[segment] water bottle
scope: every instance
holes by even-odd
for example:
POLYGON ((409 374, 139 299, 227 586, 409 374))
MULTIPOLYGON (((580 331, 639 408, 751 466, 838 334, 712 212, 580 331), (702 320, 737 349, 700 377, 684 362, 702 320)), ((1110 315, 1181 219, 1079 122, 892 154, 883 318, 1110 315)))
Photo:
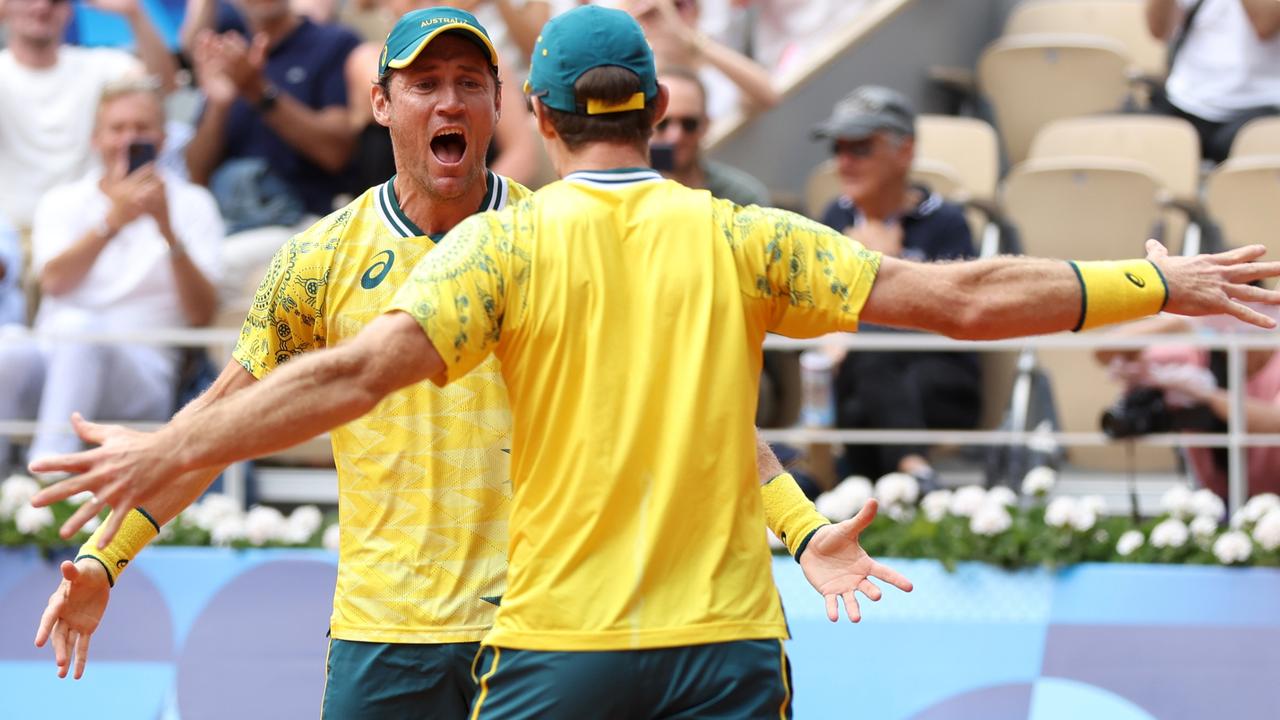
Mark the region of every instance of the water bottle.
POLYGON ((834 371, 835 362, 831 356, 819 350, 810 350, 802 353, 799 359, 801 378, 802 400, 800 416, 801 422, 805 427, 828 428, 835 425, 834 371))

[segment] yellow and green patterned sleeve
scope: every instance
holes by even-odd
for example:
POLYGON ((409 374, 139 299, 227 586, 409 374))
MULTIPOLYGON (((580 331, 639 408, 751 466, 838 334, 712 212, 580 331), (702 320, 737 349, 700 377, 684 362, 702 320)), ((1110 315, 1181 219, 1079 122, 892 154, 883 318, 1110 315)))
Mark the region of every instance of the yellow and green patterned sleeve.
POLYGON ((444 375, 431 380, 442 386, 461 377, 481 362, 496 347, 501 335, 508 290, 514 280, 510 275, 511 259, 515 251, 509 223, 505 228, 499 217, 511 217, 508 213, 488 213, 472 216, 458 225, 416 266, 405 285, 401 287, 388 309, 406 311, 416 319, 444 361, 446 368, 444 375))
POLYGON ((292 238, 277 251, 256 294, 233 353, 233 359, 258 379, 294 356, 325 345, 322 314, 323 300, 328 280, 330 260, 337 240, 316 238, 304 233, 292 238))
POLYGON ((760 301, 760 310, 767 314, 766 325, 768 330, 795 337, 813 336, 835 331, 855 331, 862 310, 876 277, 881 256, 842 234, 800 215, 779 209, 758 207, 738 208, 724 201, 717 201, 716 212, 722 226, 722 231, 733 246, 743 293, 760 301))

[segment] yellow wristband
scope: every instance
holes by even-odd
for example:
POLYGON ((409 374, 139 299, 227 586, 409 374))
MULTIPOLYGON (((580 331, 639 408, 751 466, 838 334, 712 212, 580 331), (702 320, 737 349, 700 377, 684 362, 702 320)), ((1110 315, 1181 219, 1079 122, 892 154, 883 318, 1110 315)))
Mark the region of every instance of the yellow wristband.
POLYGON ((798 561, 814 532, 831 521, 819 513, 812 502, 807 498, 788 472, 777 476, 761 487, 761 493, 767 525, 798 561))
POLYGON ((1153 263, 1147 260, 1070 262, 1077 275, 1082 291, 1080 318, 1073 332, 1141 318, 1161 312, 1168 301, 1168 287, 1163 275, 1153 263))
POLYGON ((99 549, 97 545, 99 539, 105 531, 106 524, 105 520, 81 547, 76 560, 89 557, 101 562, 107 572, 109 583, 113 588, 116 579, 136 554, 159 534, 159 524, 141 508, 135 508, 128 513, 116 535, 106 548, 99 549))

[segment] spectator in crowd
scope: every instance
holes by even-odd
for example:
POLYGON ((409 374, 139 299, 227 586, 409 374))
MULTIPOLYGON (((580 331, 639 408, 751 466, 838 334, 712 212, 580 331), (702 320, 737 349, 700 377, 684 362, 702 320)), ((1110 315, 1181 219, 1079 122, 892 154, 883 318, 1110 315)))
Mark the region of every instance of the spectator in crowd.
POLYGON ((774 75, 791 72, 811 59, 813 50, 822 47, 826 40, 846 27, 859 15, 865 12, 876 0, 733 0, 739 8, 755 10, 751 42, 754 58, 774 75))
POLYGON ((332 211, 336 196, 349 189, 347 176, 355 139, 350 124, 344 68, 348 55, 360 42, 353 33, 339 27, 318 25, 292 11, 287 0, 238 0, 248 34, 232 31, 217 33, 207 27, 199 29, 192 52, 197 79, 206 99, 193 139, 187 145, 186 156, 192 180, 212 188, 232 236, 223 251, 228 283, 224 295, 235 298, 253 289, 274 252, 292 233, 332 211))
MULTIPOLYGON (((889 88, 863 85, 838 103, 829 119, 815 129, 815 137, 831 141, 843 192, 825 211, 821 222, 886 255, 919 261, 971 258, 976 254, 962 209, 922 186, 910 183, 909 175, 914 157, 915 113, 908 99, 889 88)), ((844 428, 895 429, 970 428, 977 426, 981 414, 980 369, 976 356, 970 353, 935 352, 852 352, 843 357, 836 376, 837 424, 844 428)), ((898 470, 917 476, 926 487, 937 483, 924 446, 847 446, 844 459, 849 471, 874 478, 898 470)))
POLYGON ((1157 38, 1169 41, 1170 71, 1162 92, 1156 93, 1151 105, 1154 111, 1187 119, 1194 125, 1200 138, 1203 157, 1218 163, 1226 159, 1237 131, 1250 119, 1280 113, 1280 3, 1275 0, 1146 0, 1146 13, 1149 31, 1157 38))
MULTIPOLYGON (((45 295, 34 325, 37 330, 62 335, 93 331, 117 331, 206 324, 213 316, 222 222, 210 193, 146 163, 129 171, 130 145, 163 145, 164 110, 161 95, 146 82, 127 81, 105 87, 96 116, 92 139, 104 170, 47 191, 37 205, 33 230, 34 265, 45 295)), ((172 414, 179 358, 173 349, 139 345, 86 343, 61 338, 49 342, 0 344, 0 367, 4 367, 4 382, 0 383, 0 419, 38 418, 39 426, 29 454, 34 458, 76 450, 80 441, 64 427, 72 410, 99 417, 129 420, 162 420, 172 414)), ((7 440, 0 447, 0 460, 9 457, 7 440)))
POLYGON ((166 91, 173 87, 176 62, 138 0, 93 0, 92 6, 124 17, 133 33, 141 60, 124 51, 110 48, 85 48, 66 45, 63 40, 74 10, 69 0, 5 0, 0 6, 8 44, 0 54, 0 212, 22 231, 30 230, 32 211, 41 195, 52 186, 78 179, 90 169, 93 157, 90 141, 95 106, 105 84, 129 75, 152 74, 166 91))
MULTIPOLYGON (((493 43, 504 63, 499 75, 509 80, 500 83, 501 103, 498 124, 489 148, 488 165, 494 172, 526 185, 533 185, 539 173, 543 154, 522 95, 521 88, 523 73, 509 73, 506 58, 522 57, 526 66, 530 52, 512 43, 520 33, 491 31, 493 43)), ((363 42, 348 57, 345 70, 350 101, 350 120, 352 132, 356 134, 357 149, 350 186, 358 191, 385 181, 395 173, 389 128, 374 121, 369 87, 378 80, 378 62, 383 43, 381 38, 375 42, 363 42)), ((530 23, 537 22, 533 35, 550 14, 550 5, 543 0, 529 0, 517 10, 509 0, 471 0, 471 2, 454 2, 449 5, 466 10, 468 4, 477 5, 473 13, 485 28, 501 28, 508 12, 516 14, 530 23), (505 10, 494 23, 484 17, 498 12, 495 8, 505 10)), ((384 5, 397 18, 413 10, 430 5, 422 0, 385 0, 384 5)))
POLYGON ((670 99, 666 115, 657 124, 650 145, 654 166, 666 177, 693 188, 707 189, 715 196, 731 200, 740 205, 769 205, 768 191, 760 181, 741 170, 703 157, 701 144, 709 124, 706 109, 706 96, 704 87, 697 73, 685 68, 671 67, 659 72, 659 81, 668 88, 670 99))
MULTIPOLYGON (((1100 350, 1095 354, 1099 361, 1110 366, 1113 375, 1126 383, 1131 391, 1139 387, 1158 388, 1164 392, 1163 400, 1174 429, 1195 432, 1227 432, 1231 402, 1226 387, 1225 353, 1188 346, 1155 346, 1142 350, 1100 350)), ((1280 433, 1280 352, 1268 349, 1248 350, 1245 357, 1245 431, 1258 434, 1280 433)), ((1230 317, 1187 318, 1163 314, 1117 328, 1117 334, 1136 335, 1167 334, 1200 332, 1219 333, 1252 332, 1252 327, 1230 317)), ((1226 448, 1200 448, 1184 449, 1188 466, 1197 482, 1226 499, 1228 460, 1226 448)), ((1280 493, 1280 447, 1255 447, 1246 449, 1248 494, 1280 493)), ((1278 312, 1273 307, 1251 304, 1252 309, 1273 316, 1278 312)))
POLYGON ((8 325, 26 325, 26 305, 20 282, 23 266, 23 258, 17 232, 1 214, 0 217, 0 330, 8 325))
POLYGON ((774 106, 781 100, 766 69, 747 56, 698 31, 699 9, 698 0, 622 0, 616 3, 604 2, 599 4, 620 6, 636 18, 653 48, 658 69, 681 67, 697 69, 706 90, 707 115, 713 120, 727 116, 742 108, 765 110, 774 106))

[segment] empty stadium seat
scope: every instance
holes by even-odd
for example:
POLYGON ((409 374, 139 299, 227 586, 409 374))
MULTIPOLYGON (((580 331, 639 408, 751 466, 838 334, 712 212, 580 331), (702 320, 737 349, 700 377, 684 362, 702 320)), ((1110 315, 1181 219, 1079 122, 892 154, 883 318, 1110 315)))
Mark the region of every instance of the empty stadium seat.
POLYGON ((1202 220, 1198 193, 1200 166, 1199 138, 1193 126, 1183 119, 1165 116, 1127 114, 1068 118, 1050 122, 1035 136, 1029 154, 1030 158, 1104 157, 1125 159, 1141 162, 1169 193, 1174 203, 1162 215, 1164 230, 1163 238, 1172 251, 1199 252, 1202 220))
POLYGON ((953 169, 962 186, 971 198, 988 202, 994 201, 999 173, 999 155, 998 140, 994 129, 986 122, 976 118, 923 114, 916 119, 916 162, 943 163, 953 169))
POLYGON ((1077 35, 1038 34, 1003 37, 988 46, 979 59, 977 69, 979 89, 991 102, 1008 161, 1013 165, 1026 158, 1033 138, 1040 128, 1056 119, 1109 112, 1121 109, 1128 94, 1127 67, 1129 59, 1122 45, 1107 38, 1077 35))
POLYGON ((1077 33, 1107 37, 1121 44, 1131 59, 1133 74, 1155 79, 1163 78, 1167 68, 1167 45, 1151 35, 1146 22, 1144 0, 1028 0, 1017 5, 1010 11, 1004 30, 1005 35, 1044 33, 1077 33))
POLYGON ((1267 246, 1270 259, 1280 258, 1280 240, 1275 223, 1276 209, 1280 207, 1280 156, 1267 156, 1232 158, 1217 168, 1206 180, 1205 201, 1208 214, 1220 227, 1229 246, 1260 244, 1267 246))
POLYGON ((1280 156, 1280 115, 1255 119, 1249 122, 1242 127, 1234 139, 1230 153, 1232 158, 1265 155, 1280 156))
POLYGON ((1161 206, 1161 186, 1144 164, 1129 160, 1102 158, 1032 159, 1014 169, 1006 180, 1003 195, 1005 213, 1019 228, 1025 252, 1034 256, 1088 260, 1132 258, 1144 254, 1144 245, 1158 219, 1161 206))

